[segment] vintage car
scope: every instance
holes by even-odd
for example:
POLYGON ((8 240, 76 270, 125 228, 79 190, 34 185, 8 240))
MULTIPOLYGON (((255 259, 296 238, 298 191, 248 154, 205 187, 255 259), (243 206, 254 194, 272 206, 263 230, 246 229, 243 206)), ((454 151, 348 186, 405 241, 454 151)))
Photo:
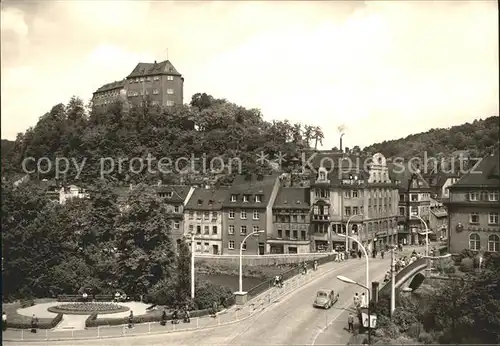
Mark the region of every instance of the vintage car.
POLYGON ((326 289, 322 289, 317 292, 316 297, 313 304, 314 307, 329 309, 334 304, 338 301, 339 295, 340 294, 335 294, 334 290, 326 289))

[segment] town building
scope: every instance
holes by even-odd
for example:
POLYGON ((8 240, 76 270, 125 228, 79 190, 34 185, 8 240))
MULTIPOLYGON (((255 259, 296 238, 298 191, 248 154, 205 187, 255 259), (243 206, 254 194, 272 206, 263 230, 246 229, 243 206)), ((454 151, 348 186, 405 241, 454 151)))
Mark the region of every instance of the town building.
MULTIPOLYGON (((349 234, 354 237, 370 250, 396 241, 396 223, 398 194, 393 182, 389 178, 388 169, 385 157, 381 154, 376 154, 369 158, 364 158, 357 155, 348 156, 340 152, 333 153, 322 153, 312 160, 316 173, 311 180, 311 234, 312 246, 315 251, 328 251, 345 248, 345 237, 340 236, 349 228, 349 234), (364 167, 367 162, 369 167, 364 167)), ((347 247, 357 249, 357 243, 350 241, 347 247)))
POLYGON ((59 203, 61 204, 65 204, 68 200, 76 198, 88 198, 89 194, 82 188, 75 185, 68 185, 70 186, 65 186, 60 189, 59 196, 59 203))
POLYGON ((450 186, 454 184, 460 177, 458 173, 451 173, 437 172, 439 173, 423 175, 424 178, 428 184, 431 192, 431 198, 432 198, 438 201, 449 198, 449 190, 450 186))
POLYGON ((448 237, 448 215, 446 207, 441 203, 431 199, 429 218, 429 229, 433 232, 429 236, 431 240, 439 239, 440 240, 446 240, 448 237))
POLYGON ((191 242, 191 235, 195 235, 195 252, 200 253, 208 253, 217 255, 222 254, 223 246, 222 247, 223 225, 222 206, 228 192, 228 188, 220 188, 216 189, 210 188, 196 188, 191 196, 184 209, 184 233, 187 239, 191 242))
POLYGON ((279 182, 278 175, 271 175, 267 176, 259 175, 240 175, 236 176, 223 204, 223 254, 239 254, 241 244, 246 254, 263 254, 271 252, 268 243, 266 247, 266 239, 273 236, 273 221, 272 210, 279 188, 279 182), (247 241, 243 242, 244 238, 251 233, 264 231, 248 238, 247 241))
POLYGON ((399 192, 398 235, 398 243, 405 245, 415 245, 421 243, 426 237, 426 226, 429 233, 429 221, 431 194, 431 189, 419 170, 408 163, 389 163, 389 170, 390 178, 397 184, 399 192), (426 223, 423 225, 422 219, 426 223))
POLYGON ((309 206, 310 193, 308 188, 292 187, 280 187, 273 206, 273 232, 268 233, 267 243, 269 247, 269 252, 273 254, 286 254, 307 253, 311 252, 310 239, 310 204, 309 206))
POLYGON ((449 231, 448 246, 450 253, 458 253, 465 249, 476 251, 500 252, 500 246, 499 202, 500 184, 499 153, 497 152, 485 158, 472 170, 464 175, 454 184, 450 188, 450 199, 444 202, 448 210, 448 227, 449 231))
POLYGON ((186 204, 187 204, 195 190, 195 188, 184 185, 163 185, 159 184, 154 188, 157 194, 165 204, 167 212, 171 221, 171 234, 174 241, 177 247, 184 238, 184 209, 186 204))
POLYGON ((162 62, 146 63, 138 63, 137 65, 127 77, 120 81, 105 84, 96 90, 93 94, 92 103, 94 107, 100 107, 112 104, 120 100, 124 101, 131 106, 141 106, 147 104, 165 107, 169 107, 183 104, 183 89, 184 77, 180 74, 168 59, 162 62))

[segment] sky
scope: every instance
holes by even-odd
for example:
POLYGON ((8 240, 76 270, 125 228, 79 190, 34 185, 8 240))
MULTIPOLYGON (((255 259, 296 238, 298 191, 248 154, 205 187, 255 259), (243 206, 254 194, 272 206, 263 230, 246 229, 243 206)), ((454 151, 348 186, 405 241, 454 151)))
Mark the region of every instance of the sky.
POLYGON ((204 92, 249 108, 260 108, 266 120, 285 120, 321 126, 325 134, 324 148, 338 146, 338 126, 345 127, 344 146, 363 146, 441 127, 447 127, 499 114, 498 13, 496 1, 418 1, 413 2, 269 1, 159 1, 38 1, 2 1, 1 20, 1 138, 12 139, 32 125, 55 104, 68 102, 73 94, 89 101, 93 91, 105 83, 122 79, 131 72, 137 63, 169 60, 184 77, 184 102, 188 103, 194 93, 204 92))

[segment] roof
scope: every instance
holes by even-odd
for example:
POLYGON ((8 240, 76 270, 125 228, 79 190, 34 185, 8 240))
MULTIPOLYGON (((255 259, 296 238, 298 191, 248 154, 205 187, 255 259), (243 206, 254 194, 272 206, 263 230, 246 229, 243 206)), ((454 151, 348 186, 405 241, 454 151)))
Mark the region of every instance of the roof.
POLYGON ((183 203, 185 200, 190 190, 190 186, 184 185, 158 185, 160 186, 155 186, 155 190, 159 193, 168 193, 170 192, 172 196, 170 197, 163 197, 168 201, 169 201, 173 203, 183 203))
POLYGON ((273 208, 303 209, 309 209, 309 202, 310 198, 309 189, 304 188, 288 187, 281 187, 278 192, 273 208))
POLYGON ((459 179, 451 188, 453 189, 458 187, 494 187, 498 188, 500 185, 500 172, 499 153, 498 151, 482 159, 478 165, 459 179))
POLYGON ((388 163, 388 168, 390 180, 394 182, 398 181, 398 188, 401 190, 407 191, 409 188, 414 189, 430 189, 429 185, 423 177, 416 168, 412 167, 410 163, 388 163), (412 184, 410 188, 409 184, 413 173, 416 179, 411 181, 412 184))
POLYGON ((209 189, 201 188, 196 188, 193 193, 185 207, 185 210, 220 210, 226 197, 228 192, 228 188, 209 189))
POLYGON ((226 197, 223 204, 224 207, 259 207, 264 208, 268 205, 274 185, 277 183, 279 174, 273 174, 271 175, 259 176, 253 175, 249 176, 243 175, 239 175, 235 177, 226 197), (242 195, 261 195, 261 201, 257 203, 252 197, 248 202, 242 202, 242 195), (237 202, 231 202, 230 199, 233 194, 240 195, 237 202))
POLYGON ((162 75, 160 74, 182 76, 175 68, 169 60, 158 63, 156 61, 153 63, 138 63, 134 70, 126 78, 132 78, 145 76, 152 75, 162 75))
POLYGON ((362 167, 366 158, 362 156, 356 155, 351 155, 340 152, 324 151, 320 151, 318 152, 313 152, 303 153, 303 163, 306 167, 310 167, 315 168, 323 167, 329 170, 333 168, 338 170, 342 165, 342 168, 357 167, 362 167))
POLYGON ((444 217, 446 217, 448 214, 446 208, 439 208, 437 209, 431 209, 431 213, 437 217, 439 218, 444 217))
POLYGON ((125 86, 125 80, 120 80, 122 81, 117 81, 105 84, 99 88, 94 92, 94 94, 102 92, 114 90, 119 89, 123 89, 125 86))

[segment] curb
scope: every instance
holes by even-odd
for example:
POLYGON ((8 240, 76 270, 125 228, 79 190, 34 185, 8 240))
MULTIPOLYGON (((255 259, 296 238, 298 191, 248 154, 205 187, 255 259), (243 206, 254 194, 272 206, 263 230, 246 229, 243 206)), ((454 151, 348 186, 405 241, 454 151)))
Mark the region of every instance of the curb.
MULTIPOLYGON (((217 325, 202 327, 184 328, 180 330, 164 330, 160 331, 134 334, 134 333, 118 335, 69 338, 54 338, 33 340, 13 339, 3 339, 1 341, 30 343, 34 344, 38 343, 70 341, 117 339, 125 338, 131 336, 139 336, 158 335, 185 332, 189 332, 199 330, 214 329, 242 322, 263 312, 271 305, 271 300, 272 292, 279 292, 282 290, 275 287, 273 287, 269 290, 264 292, 248 301, 245 306, 249 307, 253 304, 254 308, 248 316, 223 323, 217 325), (267 305, 261 306, 265 303, 261 301, 267 297, 267 305), (254 307, 260 303, 261 307, 254 307), (252 303, 255 299, 256 302, 252 303)), ((274 301, 287 295, 293 291, 306 285, 314 281, 347 264, 348 261, 343 261, 341 266, 332 268, 322 273, 315 275, 307 275, 297 274, 285 283, 289 282, 290 284, 288 289, 284 289, 282 293, 272 298, 273 302, 274 301), (292 282, 297 284, 295 286, 292 282)), ((312 271, 310 272, 313 274, 316 272, 312 271)), ((332 264, 336 262, 328 262, 332 264)), ((239 308, 234 311, 240 310, 239 308)))

